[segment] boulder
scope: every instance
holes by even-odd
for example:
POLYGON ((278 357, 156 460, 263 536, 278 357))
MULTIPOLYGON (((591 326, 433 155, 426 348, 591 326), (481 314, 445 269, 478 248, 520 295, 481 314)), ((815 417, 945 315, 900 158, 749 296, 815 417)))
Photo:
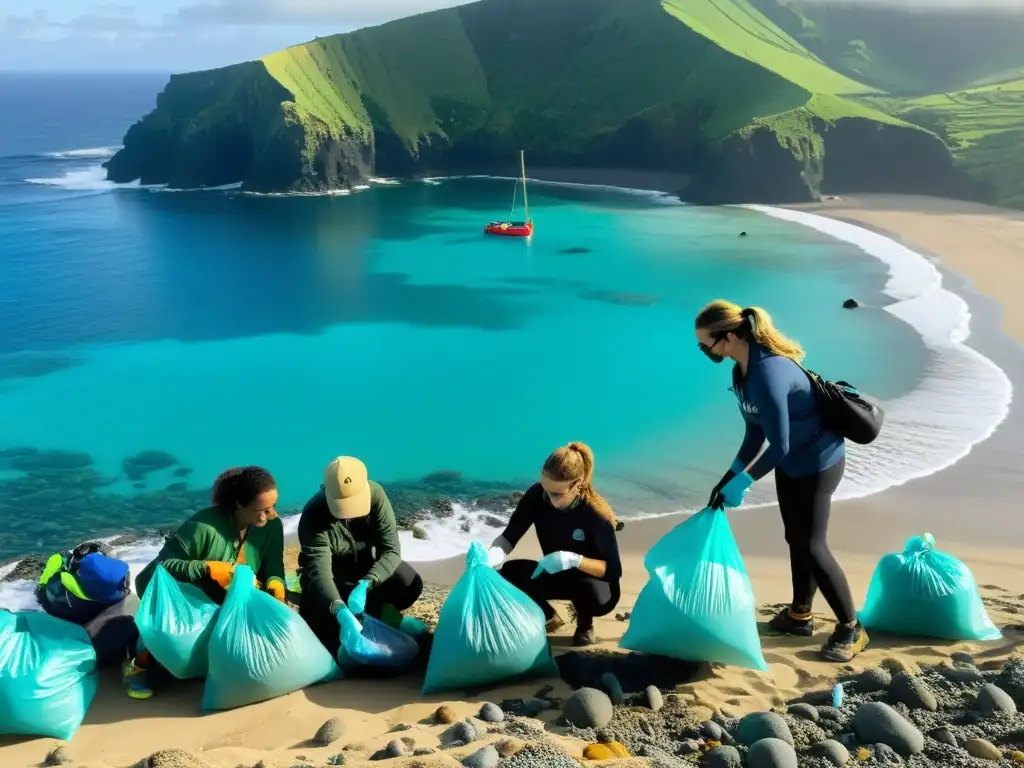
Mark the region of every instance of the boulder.
POLYGON ((701 726, 701 734, 707 739, 721 742, 723 735, 723 729, 718 723, 709 720, 702 723, 701 726))
POLYGON ((345 732, 343 724, 340 718, 332 718, 322 724, 313 737, 313 742, 318 746, 328 746, 342 738, 345 732))
POLYGON ((574 692, 564 703, 562 716, 565 721, 580 728, 602 728, 610 722, 614 713, 612 701, 605 692, 592 688, 583 687, 574 692))
POLYGON ((754 743, 748 751, 747 760, 748 768, 798 768, 797 756, 793 746, 777 738, 767 738, 754 743))
POLYGON ((922 709, 933 712, 938 710, 938 703, 935 695, 930 689, 924 679, 901 672, 894 677, 889 688, 889 696, 893 702, 905 704, 909 709, 922 709))
POLYGON ((645 690, 648 705, 652 711, 657 712, 663 707, 664 701, 661 691, 655 685, 649 685, 645 690))
POLYGON ((495 704, 487 702, 483 704, 478 715, 479 719, 485 722, 492 723, 501 723, 505 718, 504 712, 495 704))
POLYGON ((478 734, 475 726, 468 719, 454 724, 443 733, 440 739, 443 746, 450 747, 461 746, 470 744, 478 738, 478 734))
POLYGON ((908 757, 922 752, 924 748, 924 736, 918 729, 890 706, 881 702, 867 702, 859 707, 853 719, 854 730, 862 743, 880 743, 888 745, 903 757, 908 757))
POLYGON ((963 746, 966 751, 975 758, 997 762, 1002 760, 1002 753, 997 747, 987 740, 979 738, 974 738, 966 741, 963 746))
POLYGON ((1010 695, 994 684, 986 684, 980 691, 973 704, 972 708, 985 714, 1015 714, 1017 710, 1016 704, 1010 695))
POLYGON ((873 693, 887 690, 892 682, 892 674, 886 669, 879 666, 865 670, 854 678, 850 687, 851 692, 862 693, 873 693))
POLYGON ((718 746, 705 753, 700 764, 704 768, 742 768, 742 759, 740 753, 735 747, 729 746, 718 746))
POLYGON ((747 715, 740 721, 736 731, 736 737, 740 743, 750 746, 763 739, 775 738, 793 747, 794 741, 789 726, 779 714, 772 712, 755 712, 747 715))
POLYGON ((500 760, 500 756, 494 745, 488 745, 462 759, 462 765, 468 768, 496 768, 500 760))
POLYGON ((800 718, 814 722, 819 722, 821 716, 816 707, 806 703, 796 703, 789 706, 787 709, 788 714, 800 718))
POLYGON ((807 752, 811 756, 826 761, 832 765, 837 766, 844 766, 849 761, 850 757, 849 752, 845 746, 837 741, 833 740, 827 740, 811 746, 807 752))
POLYGON ((850 309, 857 308, 861 306, 861 302, 853 298, 847 298, 843 303, 843 308, 850 309))

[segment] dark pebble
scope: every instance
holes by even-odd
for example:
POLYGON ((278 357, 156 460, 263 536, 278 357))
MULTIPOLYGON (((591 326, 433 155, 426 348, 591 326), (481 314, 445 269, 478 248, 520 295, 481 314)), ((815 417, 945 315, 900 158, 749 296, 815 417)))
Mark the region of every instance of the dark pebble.
POLYGON ((601 686, 608 695, 613 705, 621 705, 624 701, 624 694, 620 682, 614 674, 610 672, 605 672, 600 679, 601 686))
POLYGON ((834 766, 844 766, 849 761, 850 757, 848 749, 842 744, 834 740, 827 740, 811 746, 808 751, 809 756, 824 760, 834 766))
POLYGON ((426 756, 436 754, 436 750, 432 748, 426 747, 416 748, 413 752, 413 756, 426 756))
POLYGON ((951 661, 955 664, 971 666, 975 666, 975 662, 973 657, 971 654, 964 652, 954 652, 950 657, 951 661))
POLYGON ((892 675, 888 670, 882 667, 874 667, 866 670, 858 675, 854 678, 851 692, 862 693, 873 693, 887 690, 892 682, 892 675))
POLYGON ((735 747, 729 746, 720 746, 711 750, 705 754, 701 762, 701 766, 705 768, 742 768, 742 759, 740 753, 735 747))
POLYGON ((721 726, 713 721, 705 721, 701 726, 701 732, 706 739, 722 742, 723 730, 721 726))
POLYGON ((881 702, 867 702, 859 707, 854 718, 854 728, 858 737, 866 744, 883 743, 891 747, 904 757, 918 754, 924 750, 924 737, 918 729, 890 706, 881 702))
POLYGON ((470 721, 466 720, 454 724, 442 734, 441 741, 445 746, 460 746, 470 744, 478 738, 478 734, 474 725, 470 721))
POLYGON ((818 722, 821 718, 819 710, 807 703, 796 703, 788 706, 787 711, 790 715, 814 722, 818 722))
POLYGON ((922 709, 933 712, 938 710, 938 703, 936 697, 922 678, 909 675, 905 673, 900 673, 895 676, 889 688, 889 695, 893 702, 904 704, 911 709, 922 709))
POLYGON ((328 746, 337 741, 344 736, 344 727, 340 718, 332 718, 321 725, 317 731, 313 738, 313 742, 319 746, 328 746))
POLYGON ((793 746, 777 738, 765 738, 752 745, 747 753, 747 762, 748 768, 798 768, 797 756, 793 746))
POLYGON ((494 704, 489 702, 483 704, 478 715, 479 719, 485 722, 494 723, 499 723, 503 722, 505 715, 501 708, 494 704))
POLYGON ((956 747, 958 746, 957 741, 952 731, 947 726, 942 726, 932 730, 929 734, 929 736, 940 743, 956 747))
POLYGON ((792 734, 787 723, 779 714, 772 712, 755 712, 747 715, 741 720, 736 730, 736 737, 739 742, 749 746, 763 739, 772 738, 778 739, 792 746, 794 742, 792 734))
POLYGON ((901 764, 903 761, 900 755, 891 747, 882 743, 873 746, 873 756, 876 761, 884 765, 901 764))

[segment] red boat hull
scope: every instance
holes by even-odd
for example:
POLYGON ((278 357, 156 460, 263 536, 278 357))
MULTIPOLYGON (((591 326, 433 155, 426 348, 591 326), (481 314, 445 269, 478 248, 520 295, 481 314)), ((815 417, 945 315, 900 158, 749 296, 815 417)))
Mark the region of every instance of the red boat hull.
POLYGON ((495 222, 485 226, 485 234, 518 237, 527 237, 532 236, 534 229, 532 222, 525 224, 515 224, 508 222, 495 222))

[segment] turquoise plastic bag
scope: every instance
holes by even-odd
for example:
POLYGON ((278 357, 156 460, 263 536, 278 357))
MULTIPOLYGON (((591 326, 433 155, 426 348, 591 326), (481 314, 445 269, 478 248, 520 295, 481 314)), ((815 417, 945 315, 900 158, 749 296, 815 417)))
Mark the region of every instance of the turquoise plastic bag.
POLYGON ((621 648, 698 662, 715 662, 764 671, 768 669, 761 650, 756 621, 756 604, 752 587, 725 513, 707 508, 672 529, 649 550, 644 563, 651 577, 637 598, 627 630, 619 643, 621 648))
POLYGON ((474 542, 467 555, 465 572, 452 589, 441 610, 421 694, 483 685, 511 679, 558 674, 548 645, 543 611, 527 595, 504 579, 496 570, 488 565, 486 550, 480 542, 474 542))
POLYGON ((361 624, 346 606, 342 605, 337 614, 340 627, 340 646, 337 660, 343 670, 371 667, 398 673, 411 667, 419 655, 420 647, 414 638, 368 615, 364 615, 361 624))
POLYGON ((248 566, 237 565, 210 640, 209 649, 209 670, 205 684, 202 707, 206 711, 230 709, 278 697, 320 682, 335 679, 341 675, 338 666, 302 618, 286 605, 256 587, 253 571, 248 566))
POLYGON ((974 576, 968 567, 953 555, 935 549, 934 536, 928 533, 908 540, 902 553, 890 553, 881 558, 872 576, 864 606, 858 617, 866 628, 903 636, 928 637, 951 640, 972 640, 985 641, 1001 639, 1002 635, 989 618, 979 594, 974 576))
POLYGON ((96 693, 98 682, 96 654, 85 628, 40 612, 11 612, 0 609, 0 734, 36 736, 70 740, 79 728, 96 693))
POLYGON ((175 677, 182 680, 205 677, 208 669, 209 643, 219 606, 199 588, 190 584, 176 581, 162 565, 158 565, 139 605, 136 622, 143 645, 157 661, 175 677))

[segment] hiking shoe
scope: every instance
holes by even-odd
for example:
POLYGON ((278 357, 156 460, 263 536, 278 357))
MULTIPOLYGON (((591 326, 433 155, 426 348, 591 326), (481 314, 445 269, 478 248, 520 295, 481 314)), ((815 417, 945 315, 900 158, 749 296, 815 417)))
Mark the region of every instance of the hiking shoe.
POLYGON ((550 634, 556 632, 565 626, 565 620, 556 612, 552 617, 547 620, 546 625, 546 633, 550 634))
POLYGON ((134 699, 143 700, 151 698, 153 693, 148 684, 148 671, 145 669, 136 665, 135 660, 131 659, 126 662, 122 667, 122 675, 124 684, 129 697, 134 699))
POLYGON ((866 647, 869 641, 868 635, 862 626, 858 622, 852 625, 838 625, 826 643, 821 650, 823 658, 828 661, 843 663, 849 662, 866 647))
POLYGON ((778 636, 812 637, 815 629, 813 618, 794 618, 791 609, 787 607, 770 620, 767 624, 767 630, 764 634, 778 636))
POLYGON ((596 634, 593 626, 584 628, 577 628, 573 636, 572 641, 573 645, 577 647, 583 647, 595 644, 597 640, 596 634))

